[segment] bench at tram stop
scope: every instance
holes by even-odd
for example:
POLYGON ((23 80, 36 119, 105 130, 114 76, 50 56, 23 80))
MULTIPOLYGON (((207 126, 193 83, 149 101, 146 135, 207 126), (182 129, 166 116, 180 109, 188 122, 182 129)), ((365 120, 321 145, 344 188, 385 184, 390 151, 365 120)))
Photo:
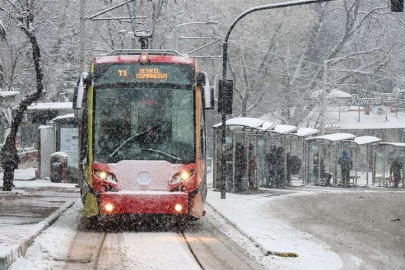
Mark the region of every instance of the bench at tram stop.
POLYGON ((357 186, 357 182, 360 177, 360 176, 351 175, 349 178, 349 186, 357 186))

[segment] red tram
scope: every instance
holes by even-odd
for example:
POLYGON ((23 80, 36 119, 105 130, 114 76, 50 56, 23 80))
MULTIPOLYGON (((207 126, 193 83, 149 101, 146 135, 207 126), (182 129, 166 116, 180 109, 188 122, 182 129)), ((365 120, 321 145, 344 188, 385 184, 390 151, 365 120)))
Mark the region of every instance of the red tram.
POLYGON ((74 105, 79 122, 80 131, 81 193, 83 204, 83 216, 90 217, 117 214, 174 214, 199 218, 204 215, 204 205, 206 194, 206 150, 204 109, 213 108, 213 91, 209 84, 206 73, 199 71, 196 60, 172 51, 148 50, 123 50, 114 52, 109 55, 97 57, 92 61, 89 73, 82 74, 75 92, 74 105))

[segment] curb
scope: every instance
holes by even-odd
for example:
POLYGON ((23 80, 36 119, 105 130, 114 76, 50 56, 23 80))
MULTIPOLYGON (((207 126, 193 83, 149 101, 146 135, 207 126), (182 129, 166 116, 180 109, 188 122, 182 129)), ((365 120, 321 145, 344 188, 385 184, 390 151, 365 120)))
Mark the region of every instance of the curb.
POLYGON ((17 257, 24 257, 28 248, 31 246, 37 236, 39 235, 56 221, 60 216, 63 213, 73 205, 74 201, 69 202, 65 202, 59 209, 54 212, 49 216, 34 226, 37 226, 37 231, 33 233, 27 238, 20 243, 18 247, 11 250, 8 254, 0 258, 0 270, 4 270, 8 269, 11 264, 16 261, 17 257))
POLYGON ((279 252, 271 251, 266 249, 252 237, 247 234, 238 226, 231 221, 226 217, 207 201, 206 200, 206 204, 211 207, 214 211, 216 213, 224 219, 233 227, 240 233, 248 239, 261 251, 264 256, 275 255, 273 256, 286 257, 298 257, 300 256, 296 253, 286 252, 279 252))

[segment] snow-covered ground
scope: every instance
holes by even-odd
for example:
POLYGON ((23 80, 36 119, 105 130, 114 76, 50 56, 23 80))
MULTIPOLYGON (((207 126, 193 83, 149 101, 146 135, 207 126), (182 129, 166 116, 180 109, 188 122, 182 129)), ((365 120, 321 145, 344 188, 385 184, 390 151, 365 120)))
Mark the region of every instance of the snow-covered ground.
MULTIPOLYGON (((389 206, 397 201, 401 206, 405 199, 403 190, 322 188, 318 187, 303 187, 285 190, 268 190, 260 194, 247 195, 227 194, 226 200, 221 200, 218 192, 209 191, 207 200, 210 205, 230 221, 232 225, 249 237, 256 244, 262 249, 261 255, 250 248, 252 255, 269 269, 376 269, 405 269, 405 262, 403 261, 405 241, 404 231, 400 224, 405 212, 405 208, 393 208, 389 206), (299 258, 284 258, 276 256, 262 256, 268 251, 273 252, 291 252, 299 254, 299 258)), ((239 241, 241 245, 248 246, 245 242, 239 239, 234 233, 231 237, 239 241)), ((224 232, 231 231, 229 227, 224 232)))
MULTIPOLYGON (((270 256, 262 259, 269 269, 298 269, 302 270, 311 269, 339 269, 344 265, 339 255, 332 251, 330 246, 311 235, 295 229, 279 219, 275 217, 274 213, 266 213, 269 201, 280 199, 280 197, 269 194, 243 195, 227 194, 227 200, 221 200, 218 192, 209 191, 207 202, 216 209, 240 230, 250 237, 268 251, 286 253, 297 253, 299 257, 295 258, 286 258, 275 256, 270 256)), ((282 196, 297 196, 296 192, 291 194, 282 196)))
POLYGON ((76 203, 64 213, 55 223, 39 236, 35 240, 32 246, 28 250, 25 257, 21 257, 8 269, 13 270, 32 270, 39 269, 43 270, 60 269, 55 267, 61 266, 64 264, 56 259, 58 258, 67 258, 68 253, 76 231, 76 227, 79 222, 80 213, 81 207, 80 203, 76 203))
MULTIPOLYGON (((14 180, 15 187, 11 192, 0 191, 0 257, 4 257, 17 248, 22 242, 30 237, 43 227, 42 221, 54 212, 66 202, 76 200, 79 196, 78 190, 74 184, 54 183, 45 180, 27 181, 20 181, 14 180)), ((1 186, 3 181, 0 181, 1 186)), ((25 175, 29 176, 29 173, 25 175)))

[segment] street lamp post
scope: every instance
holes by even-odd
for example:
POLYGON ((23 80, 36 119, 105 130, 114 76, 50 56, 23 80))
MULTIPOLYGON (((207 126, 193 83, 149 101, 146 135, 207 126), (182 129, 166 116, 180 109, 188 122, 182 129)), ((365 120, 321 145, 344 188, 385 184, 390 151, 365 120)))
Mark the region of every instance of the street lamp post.
MULTIPOLYGON (((225 83, 227 77, 228 45, 228 41, 231 33, 234 28, 239 21, 248 15, 255 12, 265 10, 289 7, 294 6, 298 6, 316 3, 327 2, 331 2, 336 0, 299 0, 289 2, 277 3, 259 6, 249 9, 242 13, 234 20, 229 29, 224 40, 223 47, 223 83, 225 83)), ((221 199, 226 199, 226 184, 225 186, 226 168, 225 146, 226 138, 226 113, 222 111, 222 131, 221 142, 222 146, 221 165, 220 171, 221 173, 220 190, 221 188, 221 199)))

